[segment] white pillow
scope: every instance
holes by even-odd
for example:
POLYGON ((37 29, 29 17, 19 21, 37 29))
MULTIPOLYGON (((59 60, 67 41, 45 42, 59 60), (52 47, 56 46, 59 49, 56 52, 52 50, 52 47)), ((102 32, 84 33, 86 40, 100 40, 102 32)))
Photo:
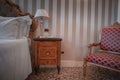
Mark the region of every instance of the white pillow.
POLYGON ((32 21, 29 16, 23 16, 25 17, 20 17, 16 20, 20 23, 18 24, 19 28, 19 37, 24 37, 22 36, 27 37, 29 36, 30 26, 32 23, 32 21))
POLYGON ((18 38, 18 31, 17 22, 15 21, 10 21, 6 20, 2 22, 0 22, 0 39, 14 39, 18 38))
POLYGON ((32 23, 32 21, 29 16, 25 16, 15 17, 1 17, 0 15, 0 39, 14 39, 18 38, 16 39, 24 37, 28 37, 30 28, 30 26, 32 23))

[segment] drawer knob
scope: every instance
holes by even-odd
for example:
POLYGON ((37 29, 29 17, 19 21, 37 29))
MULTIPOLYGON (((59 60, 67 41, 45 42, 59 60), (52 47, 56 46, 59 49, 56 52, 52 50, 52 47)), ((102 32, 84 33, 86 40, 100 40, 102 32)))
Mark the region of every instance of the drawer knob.
POLYGON ((48 53, 47 51, 46 55, 50 55, 49 51, 48 53))

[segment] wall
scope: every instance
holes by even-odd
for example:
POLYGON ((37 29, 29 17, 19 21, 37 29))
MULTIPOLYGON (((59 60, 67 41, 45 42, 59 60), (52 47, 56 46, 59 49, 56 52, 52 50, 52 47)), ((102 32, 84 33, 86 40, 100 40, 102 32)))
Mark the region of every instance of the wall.
POLYGON ((19 4, 22 9, 26 12, 32 13, 34 15, 37 9, 42 8, 46 9, 48 12, 50 16, 49 23, 49 25, 52 29, 52 33, 51 34, 55 36, 56 35, 60 37, 62 37, 62 51, 66 52, 63 54, 62 55, 62 60, 82 60, 85 55, 86 55, 87 51, 87 46, 89 43, 96 42, 98 41, 100 29, 104 26, 107 26, 113 24, 116 19, 115 18, 116 14, 115 12, 116 8, 114 7, 118 6, 116 4, 118 0, 14 0, 15 2, 15 3, 19 4))
POLYGON ((118 0, 118 16, 117 20, 120 24, 120 0, 118 0))

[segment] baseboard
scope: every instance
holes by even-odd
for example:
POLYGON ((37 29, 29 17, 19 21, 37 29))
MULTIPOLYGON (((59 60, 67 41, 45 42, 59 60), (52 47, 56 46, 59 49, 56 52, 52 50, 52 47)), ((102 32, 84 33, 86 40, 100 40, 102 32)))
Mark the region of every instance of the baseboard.
POLYGON ((71 60, 62 60, 61 63, 61 67, 82 67, 83 63, 83 61, 79 61, 71 60))
MULTIPOLYGON (((61 60, 61 67, 82 67, 83 63, 83 61, 79 61, 71 60, 61 60)), ((55 67, 57 65, 42 65, 39 67, 55 67)))

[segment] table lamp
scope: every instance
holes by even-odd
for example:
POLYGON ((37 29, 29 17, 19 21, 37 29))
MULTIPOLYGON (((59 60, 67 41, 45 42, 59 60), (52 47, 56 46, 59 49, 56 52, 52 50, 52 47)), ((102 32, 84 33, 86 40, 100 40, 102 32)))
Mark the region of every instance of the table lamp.
MULTIPOLYGON (((40 23, 39 27, 40 25, 40 30, 41 34, 39 34, 45 37, 47 37, 49 35, 49 31, 48 27, 46 28, 45 29, 44 22, 46 20, 48 20, 49 16, 46 10, 44 9, 39 9, 36 11, 35 18, 36 19, 41 22, 38 23, 40 23)), ((39 35, 39 37, 40 37, 40 36, 39 35)))

